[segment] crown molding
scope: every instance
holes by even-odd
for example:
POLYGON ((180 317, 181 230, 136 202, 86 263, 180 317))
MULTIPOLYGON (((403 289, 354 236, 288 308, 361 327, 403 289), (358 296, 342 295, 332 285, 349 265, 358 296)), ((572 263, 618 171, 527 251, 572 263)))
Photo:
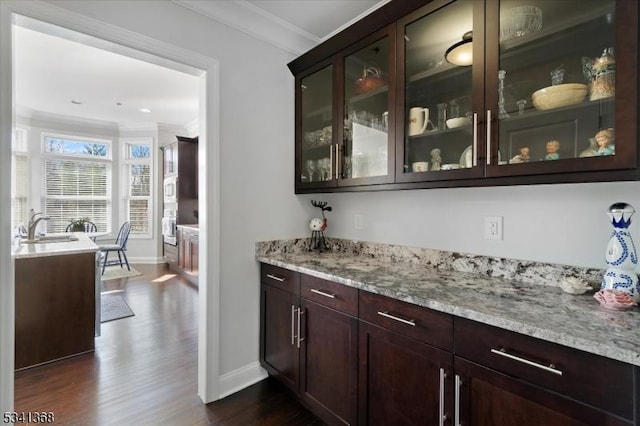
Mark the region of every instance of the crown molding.
POLYGON ((158 131, 160 132, 171 133, 177 135, 185 135, 188 129, 186 125, 184 126, 179 126, 162 123, 158 123, 158 131))
POLYGON ((370 8, 335 30, 322 38, 321 43, 331 38, 337 34, 344 30, 381 7, 392 1, 393 0, 383 0, 370 8))
POLYGON ((77 117, 35 110, 18 105, 16 105, 15 110, 16 117, 23 119, 29 122, 30 126, 34 126, 34 123, 39 122, 42 124, 62 124, 72 126, 113 131, 118 131, 118 124, 113 122, 100 120, 77 117))
POLYGON ((123 123, 121 122, 117 124, 119 132, 134 131, 146 131, 157 132, 159 127, 158 123, 154 122, 131 122, 123 123))
POLYGON ((245 0, 208 2, 195 0, 171 0, 175 3, 192 11, 224 24, 259 40, 264 41, 280 49, 284 50, 297 56, 309 50, 319 44, 322 40, 303 30, 269 13, 245 0))

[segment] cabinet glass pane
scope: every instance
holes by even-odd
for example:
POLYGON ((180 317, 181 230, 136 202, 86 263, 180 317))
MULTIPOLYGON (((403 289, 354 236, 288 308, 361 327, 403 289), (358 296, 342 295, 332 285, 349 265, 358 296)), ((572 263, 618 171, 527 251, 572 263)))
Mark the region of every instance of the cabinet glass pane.
POLYGON ((541 0, 533 1, 501 0, 500 5, 500 41, 498 83, 498 116, 500 128, 499 150, 502 155, 500 164, 512 164, 615 155, 614 133, 615 53, 613 49, 615 38, 615 0, 541 0))
POLYGON ((346 57, 345 61, 344 100, 345 121, 342 160, 342 178, 358 178, 388 175, 388 116, 389 94, 387 82, 389 41, 386 37, 377 42, 346 57))
POLYGON ((301 182, 305 183, 326 181, 331 180, 332 172, 332 126, 333 110, 332 105, 333 83, 332 77, 333 73, 333 67, 329 66, 306 77, 301 80, 301 119, 302 141, 302 165, 301 182))
POLYGON ((473 2, 469 0, 459 0, 422 18, 405 27, 405 107, 404 172, 409 173, 469 168, 473 166, 472 129, 472 71, 470 52, 472 34, 473 2), (445 58, 446 52, 457 43, 469 55, 468 62, 458 62, 450 56, 445 58))

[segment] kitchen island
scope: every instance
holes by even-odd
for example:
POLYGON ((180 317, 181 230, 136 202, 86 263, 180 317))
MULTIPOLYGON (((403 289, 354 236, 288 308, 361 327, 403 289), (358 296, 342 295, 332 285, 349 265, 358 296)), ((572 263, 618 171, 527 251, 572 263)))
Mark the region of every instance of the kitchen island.
POLYGON ((79 233, 71 236, 71 240, 63 241, 68 234, 52 235, 37 243, 22 243, 15 246, 13 252, 15 263, 15 367, 18 370, 95 350, 94 340, 99 319, 99 281, 96 276, 96 253, 99 247, 88 237, 79 233))

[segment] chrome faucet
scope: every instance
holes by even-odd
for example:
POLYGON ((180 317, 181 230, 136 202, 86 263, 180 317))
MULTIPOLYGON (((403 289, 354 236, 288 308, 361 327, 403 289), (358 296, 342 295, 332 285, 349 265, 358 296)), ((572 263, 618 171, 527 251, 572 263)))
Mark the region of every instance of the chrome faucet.
POLYGON ((36 219, 37 215, 38 216, 43 214, 40 212, 38 213, 34 213, 31 217, 28 226, 28 233, 27 238, 32 241, 35 237, 35 233, 38 223, 43 220, 50 220, 50 217, 46 216, 42 216, 36 219))

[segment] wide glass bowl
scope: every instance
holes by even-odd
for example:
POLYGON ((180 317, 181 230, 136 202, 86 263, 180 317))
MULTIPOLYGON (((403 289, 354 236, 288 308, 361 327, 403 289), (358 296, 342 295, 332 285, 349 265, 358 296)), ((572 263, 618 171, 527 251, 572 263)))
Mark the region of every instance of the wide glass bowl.
POLYGON ((510 40, 540 31, 542 27, 542 11, 539 7, 533 6, 521 6, 508 9, 501 18, 500 27, 500 40, 505 41, 510 40))

